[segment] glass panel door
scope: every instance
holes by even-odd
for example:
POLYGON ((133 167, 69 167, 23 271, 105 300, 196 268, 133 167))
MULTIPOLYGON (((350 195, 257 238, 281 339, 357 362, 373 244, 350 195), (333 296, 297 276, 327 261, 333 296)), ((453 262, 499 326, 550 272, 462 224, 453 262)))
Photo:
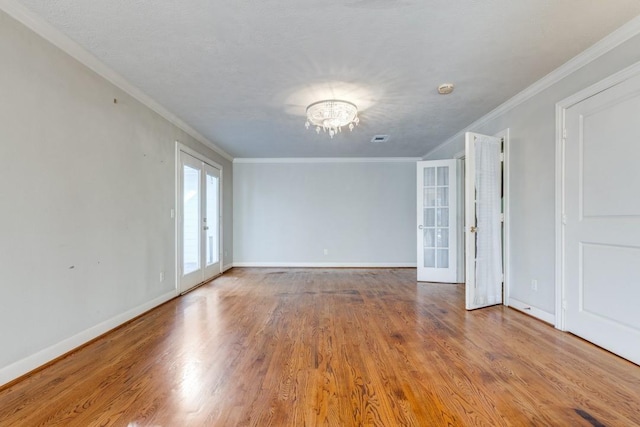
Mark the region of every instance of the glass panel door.
POLYGON ((182 256, 183 262, 183 274, 188 274, 200 269, 200 227, 201 219, 200 214, 201 210, 200 203, 200 170, 185 164, 183 167, 183 195, 182 199, 183 205, 183 222, 182 226, 183 234, 182 256))
POLYGON ((418 281, 455 282, 457 278, 456 245, 456 197, 452 190, 456 188, 456 160, 444 160, 440 161, 428 161, 418 162, 418 281))
POLYGON ((219 222, 220 214, 220 170, 207 164, 204 164, 205 176, 205 210, 204 214, 205 246, 205 267, 206 271, 205 276, 210 277, 220 273, 220 243, 219 234, 220 226, 219 222))
POLYGON ((179 180, 178 187, 180 191, 179 197, 178 228, 178 248, 179 290, 183 292, 210 278, 215 276, 221 272, 220 249, 220 170, 185 152, 179 150, 179 180))

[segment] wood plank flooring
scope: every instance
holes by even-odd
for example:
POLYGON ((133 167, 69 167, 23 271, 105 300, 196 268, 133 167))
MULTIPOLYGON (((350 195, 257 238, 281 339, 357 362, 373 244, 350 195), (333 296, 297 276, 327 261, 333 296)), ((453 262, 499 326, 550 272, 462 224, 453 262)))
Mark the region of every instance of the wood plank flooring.
POLYGON ((514 310, 499 306, 466 313, 461 285, 415 283, 415 269, 254 269, 236 268, 209 284, 166 304, 0 392, 0 425, 5 426, 458 426, 640 426, 640 367, 514 310))

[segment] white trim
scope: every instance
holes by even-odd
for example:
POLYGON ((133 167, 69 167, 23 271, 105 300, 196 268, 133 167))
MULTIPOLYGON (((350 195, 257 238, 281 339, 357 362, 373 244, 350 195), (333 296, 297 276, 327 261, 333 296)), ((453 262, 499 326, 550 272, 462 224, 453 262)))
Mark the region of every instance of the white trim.
POLYGON ((233 268, 233 264, 231 263, 229 264, 227 264, 223 266, 222 273, 223 273, 227 271, 232 268, 233 268))
POLYGON ((567 109, 586 99, 640 74, 640 61, 558 102, 555 110, 556 122, 555 185, 555 274, 556 287, 555 292, 555 302, 556 318, 555 327, 561 330, 565 330, 565 319, 563 305, 565 290, 564 268, 565 258, 564 232, 563 217, 565 210, 565 161, 564 142, 565 115, 567 109))
POLYGON ((503 252, 502 256, 503 264, 503 304, 509 306, 510 285, 511 283, 510 262, 510 211, 509 207, 510 199, 510 180, 509 157, 510 135, 510 129, 507 128, 492 136, 503 139, 503 176, 502 180, 503 190, 503 252))
POLYGON ((176 292, 173 290, 154 299, 115 316, 44 349, 0 369, 0 386, 18 378, 67 353, 108 332, 134 318, 172 299, 177 296, 176 292))
POLYGON ((175 151, 174 155, 175 159, 175 171, 174 190, 175 196, 173 212, 174 230, 174 263, 175 269, 174 286, 176 293, 180 292, 179 287, 181 270, 180 269, 180 251, 181 247, 180 238, 180 232, 179 213, 178 208, 180 205, 180 190, 182 183, 180 156, 180 149, 182 145, 179 141, 175 141, 175 151))
POLYGON ((563 302, 564 300, 564 279, 563 275, 564 263, 564 228, 562 222, 564 211, 564 190, 565 186, 564 179, 564 118, 566 109, 558 103, 555 108, 556 120, 555 174, 555 305, 556 321, 554 325, 559 330, 565 331, 563 302))
POLYGON ((354 262, 350 263, 332 262, 234 262, 232 267, 288 267, 297 268, 301 267, 316 268, 402 268, 406 267, 415 268, 417 264, 415 262, 411 263, 389 263, 385 262, 381 263, 362 263, 354 262))
POLYGON ((402 157, 378 158, 373 157, 369 158, 235 158, 232 163, 272 163, 276 164, 283 163, 401 163, 416 162, 424 159, 420 157, 402 157))
POLYGON ((207 156, 196 150, 190 148, 179 141, 176 141, 177 146, 178 150, 190 155, 203 162, 208 164, 213 167, 220 170, 222 174, 223 166, 207 157, 207 156))
POLYGON ((510 298, 508 306, 545 322, 554 325, 555 323, 555 316, 552 314, 540 309, 513 298, 510 298))
POLYGON ((423 157, 423 159, 451 143, 463 137, 465 132, 479 128, 488 122, 504 114, 588 64, 640 33, 640 15, 627 23, 582 52, 511 98, 484 116, 464 128, 437 146, 428 151, 423 157))
POLYGON ((195 139, 228 160, 233 162, 233 157, 217 145, 209 140, 159 103, 136 87, 123 77, 77 43, 30 10, 14 0, 0 0, 0 9, 16 20, 20 22, 31 30, 105 79, 134 98, 195 139))
POLYGON ((625 81, 639 74, 640 74, 640 61, 639 61, 609 76, 566 98, 558 102, 557 105, 564 109, 566 109, 586 99, 625 81))
POLYGON ((456 201, 458 209, 456 221, 458 231, 457 234, 457 283, 465 283, 465 269, 466 267, 465 258, 465 182, 466 178, 465 173, 465 154, 463 150, 463 156, 453 158, 456 159, 457 175, 456 201))

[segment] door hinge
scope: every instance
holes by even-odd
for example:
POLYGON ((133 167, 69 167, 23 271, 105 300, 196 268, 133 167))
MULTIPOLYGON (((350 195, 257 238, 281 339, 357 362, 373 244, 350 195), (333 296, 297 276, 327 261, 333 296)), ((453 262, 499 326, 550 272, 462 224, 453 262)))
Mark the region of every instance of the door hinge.
POLYGON ((567 224, 567 216, 566 214, 562 214, 562 224, 565 225, 567 224))
POLYGON ((500 161, 503 162, 504 162, 504 152, 501 152, 500 155, 500 161))
POLYGON ((565 310, 567 309, 567 304, 566 300, 562 300, 562 309, 565 310))
POLYGON ((563 128, 563 130, 562 134, 563 138, 567 138, 567 129, 565 128, 563 128))
POLYGON ((500 216, 500 220, 503 224, 505 220, 505 216, 504 213, 501 213, 500 216))

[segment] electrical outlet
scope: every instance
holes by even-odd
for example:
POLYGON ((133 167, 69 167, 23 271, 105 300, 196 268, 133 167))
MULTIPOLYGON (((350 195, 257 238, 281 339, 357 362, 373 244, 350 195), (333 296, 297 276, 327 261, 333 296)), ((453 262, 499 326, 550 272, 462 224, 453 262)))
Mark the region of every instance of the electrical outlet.
POLYGON ((328 249, 324 249, 324 255, 328 255, 328 249))
POLYGON ((165 277, 165 273, 162 271, 161 273, 160 271, 159 277, 159 281, 162 282, 163 282, 165 277))
POLYGON ((536 279, 532 279, 531 282, 531 290, 536 291, 537 291, 538 285, 537 281, 536 279))

